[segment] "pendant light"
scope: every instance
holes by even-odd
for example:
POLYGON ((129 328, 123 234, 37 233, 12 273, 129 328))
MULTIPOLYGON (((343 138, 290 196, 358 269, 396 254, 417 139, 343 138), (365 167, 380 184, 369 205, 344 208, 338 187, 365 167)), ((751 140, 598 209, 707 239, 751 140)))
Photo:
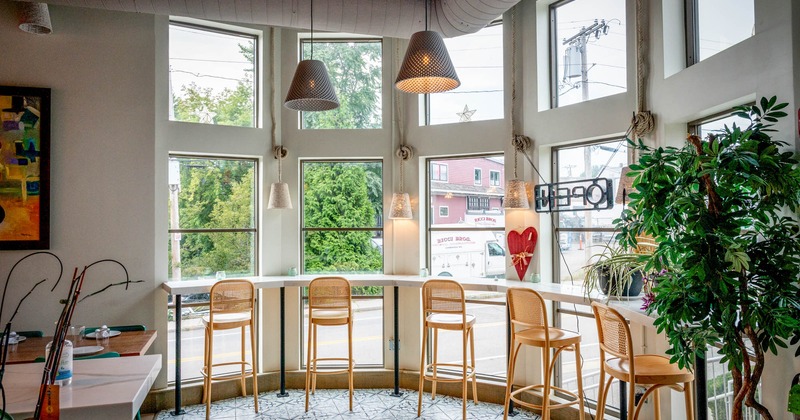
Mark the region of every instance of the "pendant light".
POLYGON ((516 72, 515 61, 516 57, 515 26, 515 14, 512 10, 511 20, 512 24, 511 68, 512 92, 510 119, 512 134, 512 144, 514 147, 514 178, 506 182, 504 202, 504 208, 509 209, 528 209, 530 208, 525 181, 518 178, 517 169, 517 165, 518 159, 517 154, 519 150, 525 151, 530 144, 530 140, 523 136, 514 135, 515 125, 516 79, 516 72))
POLYGON ((416 32, 411 36, 406 53, 395 83, 396 88, 404 92, 422 94, 426 94, 449 91, 460 86, 460 81, 447 51, 446 46, 440 34, 434 31, 428 30, 428 1, 426 0, 425 7, 425 31, 416 32))
POLYGON ((289 191, 288 183, 282 182, 282 160, 288 153, 287 149, 281 145, 277 145, 276 131, 274 74, 275 66, 275 43, 274 28, 270 28, 270 42, 271 56, 270 77, 272 81, 270 84, 270 94, 271 132, 271 142, 274 158, 278 160, 278 182, 271 184, 267 209, 293 209, 289 191))
POLYGON ((39 34, 46 35, 52 33, 52 26, 48 6, 46 3, 42 3, 18 2, 19 14, 19 27, 22 31, 34 34, 39 34))
POLYGON ((409 194, 404 192, 404 162, 413 156, 413 151, 411 147, 403 144, 397 149, 396 155, 400 158, 400 187, 399 192, 393 194, 391 205, 389 219, 412 219, 412 213, 409 194))
POLYGON ((318 60, 313 60, 313 0, 311 0, 311 32, 310 53, 311 59, 299 61, 284 103, 285 108, 300 111, 325 111, 339 108, 339 102, 329 77, 325 64, 318 60))

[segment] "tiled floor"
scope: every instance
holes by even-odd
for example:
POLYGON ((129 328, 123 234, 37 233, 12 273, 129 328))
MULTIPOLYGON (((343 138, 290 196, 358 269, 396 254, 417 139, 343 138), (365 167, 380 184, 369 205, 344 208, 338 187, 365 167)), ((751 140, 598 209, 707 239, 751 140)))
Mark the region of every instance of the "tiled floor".
MULTIPOLYGON (((278 398, 275 392, 261 393, 259 397, 259 414, 254 413, 252 396, 217 401, 212 404, 211 419, 320 419, 375 420, 416 419, 418 393, 416 391, 404 390, 402 397, 392 397, 388 389, 355 389, 353 413, 348 410, 348 390, 318 390, 311 399, 309 413, 304 413, 304 392, 300 390, 289 390, 290 396, 285 398, 278 398)), ((423 406, 422 419, 445 420, 462 419, 462 399, 438 395, 434 401, 430 400, 430 395, 426 393, 423 397, 423 406)), ((503 419, 503 410, 501 405, 485 403, 474 404, 470 401, 468 405, 468 419, 503 419)), ((193 405, 185 408, 186 414, 176 418, 167 411, 160 412, 155 418, 159 420, 179 419, 184 420, 205 419, 205 405, 193 405)), ((527 411, 521 411, 513 420, 538 420, 539 416, 527 411)))

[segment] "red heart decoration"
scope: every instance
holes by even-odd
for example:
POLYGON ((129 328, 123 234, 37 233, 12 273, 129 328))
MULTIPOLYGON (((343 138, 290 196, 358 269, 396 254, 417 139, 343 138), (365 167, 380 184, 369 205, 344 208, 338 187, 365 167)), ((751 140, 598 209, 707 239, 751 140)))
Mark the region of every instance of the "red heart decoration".
POLYGON ((531 260, 538 238, 538 233, 534 227, 528 227, 521 233, 514 231, 510 231, 507 236, 507 241, 512 260, 520 280, 523 280, 531 260))

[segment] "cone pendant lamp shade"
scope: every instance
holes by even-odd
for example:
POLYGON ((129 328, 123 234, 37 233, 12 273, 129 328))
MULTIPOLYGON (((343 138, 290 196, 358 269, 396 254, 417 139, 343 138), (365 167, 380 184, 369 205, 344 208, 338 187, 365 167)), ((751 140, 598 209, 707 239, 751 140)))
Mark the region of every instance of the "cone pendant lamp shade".
POLYGON ((300 111, 325 111, 334 109, 339 107, 339 102, 331 82, 326 68, 324 63, 318 60, 302 60, 298 64, 284 104, 289 109, 300 111))
POLYGON ((44 3, 40 3, 18 2, 19 12, 19 27, 22 31, 34 34, 50 34, 52 31, 52 27, 49 12, 48 5, 44 3))
POLYGON ((283 182, 271 183, 270 194, 268 204, 268 209, 293 209, 292 205, 289 190, 288 184, 283 182))
POLYGON ((507 180, 504 202, 504 207, 507 209, 530 209, 525 183, 523 180, 517 179, 513 179, 508 181, 507 180))
POLYGON ((414 33, 411 38, 402 64, 395 83, 396 88, 404 92, 422 94, 442 92, 451 90, 460 86, 460 82, 446 48, 444 41, 439 33, 427 30, 414 33))
POLYGON ((391 207, 389 218, 392 219, 412 219, 412 213, 409 195, 408 193, 394 193, 392 198, 391 207))

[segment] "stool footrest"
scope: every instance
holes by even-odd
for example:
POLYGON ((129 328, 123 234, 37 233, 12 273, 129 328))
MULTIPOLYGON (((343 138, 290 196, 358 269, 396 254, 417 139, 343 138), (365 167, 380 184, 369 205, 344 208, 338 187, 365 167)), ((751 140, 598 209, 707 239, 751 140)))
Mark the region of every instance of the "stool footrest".
MULTIPOLYGON (((544 390, 544 384, 537 384, 535 385, 530 385, 511 392, 510 399, 519 405, 531 409, 542 410, 542 405, 524 401, 517 397, 518 394, 529 392, 539 389, 544 390)), ((577 394, 571 391, 559 387, 551 386, 551 391, 558 391, 566 394, 575 399, 574 401, 569 401, 564 403, 547 405, 550 409, 554 409, 566 407, 579 404, 579 398, 577 394)))
MULTIPOLYGON (((423 376, 425 380, 441 382, 459 382, 463 381, 463 365, 454 363, 432 363, 426 365, 423 376), (432 371, 428 372, 435 366, 437 370, 443 367, 452 367, 459 368, 462 373, 454 371, 442 372, 436 372, 435 377, 432 371), (448 375, 447 377, 442 378, 438 375, 443 375, 441 374, 448 375)), ((471 376, 474 380, 476 373, 471 366, 467 366, 467 373, 466 375, 469 379, 471 376)))

